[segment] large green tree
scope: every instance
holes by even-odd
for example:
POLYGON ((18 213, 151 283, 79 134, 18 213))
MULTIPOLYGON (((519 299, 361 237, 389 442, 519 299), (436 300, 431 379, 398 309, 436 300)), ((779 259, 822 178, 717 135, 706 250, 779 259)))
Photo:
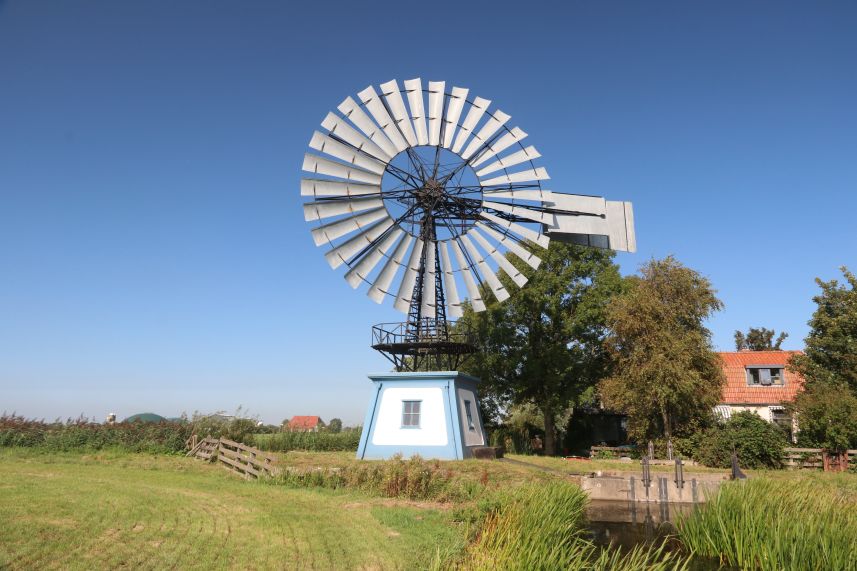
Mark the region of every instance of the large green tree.
POLYGON ((621 290, 623 281, 610 251, 584 247, 553 241, 546 251, 536 247, 531 250, 543 260, 536 271, 512 255, 509 259, 530 279, 525 287, 518 290, 507 281, 507 288, 513 295, 502 303, 490 302, 485 312, 476 313, 468 308, 460 322, 473 330, 481 349, 471 360, 467 369, 484 380, 480 390, 486 397, 486 402, 501 407, 511 404, 532 403, 543 416, 545 432, 544 448, 547 455, 556 453, 557 424, 573 401, 606 373, 608 358, 604 347, 606 311, 611 298, 621 290))
POLYGON ((841 450, 849 446, 857 446, 857 277, 843 266, 844 284, 835 279, 827 282, 815 279, 822 292, 813 299, 817 306, 809 323, 811 332, 806 336, 804 353, 793 355, 788 367, 805 377, 805 391, 796 400, 794 408, 798 415, 798 423, 803 437, 814 443, 827 448, 841 450))
POLYGON ((781 332, 774 341, 776 332, 763 327, 759 328, 751 327, 746 334, 740 331, 735 331, 734 335, 736 351, 748 350, 751 351, 763 351, 780 350, 783 342, 788 336, 787 332, 781 332))
POLYGON ((629 434, 638 440, 662 436, 669 438, 696 422, 707 418, 720 398, 724 379, 718 355, 712 350, 710 334, 703 322, 722 307, 709 281, 694 270, 685 267, 672 257, 661 260, 653 260, 645 264, 627 292, 614 301, 608 314, 608 324, 611 330, 607 343, 615 363, 612 374, 601 382, 599 390, 604 405, 629 416, 629 434))
POLYGON ((841 267, 846 283, 841 283, 835 279, 828 282, 815 279, 822 292, 812 299, 818 305, 809 322, 810 332, 806 338, 804 354, 794 356, 790 362, 790 367, 803 376, 809 386, 816 383, 824 382, 844 385, 857 392, 857 277, 846 268, 841 267))

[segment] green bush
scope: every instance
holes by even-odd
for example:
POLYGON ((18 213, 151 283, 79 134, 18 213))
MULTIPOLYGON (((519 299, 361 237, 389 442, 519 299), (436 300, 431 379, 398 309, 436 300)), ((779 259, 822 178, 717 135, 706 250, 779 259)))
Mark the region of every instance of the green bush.
POLYGON ((285 452, 293 450, 310 451, 356 451, 358 447, 361 433, 359 430, 350 430, 339 433, 321 432, 283 432, 275 434, 256 434, 253 439, 254 445, 264 451, 285 452))
POLYGON ((844 451, 852 447, 857 447, 857 394, 846 385, 820 382, 809 386, 795 399, 794 408, 800 419, 799 441, 803 446, 823 448, 836 451, 844 451))
POLYGON ((693 455, 694 460, 706 466, 726 468, 731 466, 731 455, 733 450, 737 453, 739 465, 743 468, 781 468, 784 449, 787 444, 787 439, 783 430, 775 424, 766 421, 753 412, 745 411, 735 414, 726 422, 706 431, 701 437, 697 448, 693 455))

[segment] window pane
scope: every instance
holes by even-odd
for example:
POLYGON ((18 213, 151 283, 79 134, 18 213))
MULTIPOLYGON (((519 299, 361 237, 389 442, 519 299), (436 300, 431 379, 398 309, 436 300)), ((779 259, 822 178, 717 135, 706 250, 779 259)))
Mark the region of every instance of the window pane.
POLYGON ((420 405, 420 401, 403 401, 402 426, 407 427, 419 427, 420 405))
POLYGON ((760 383, 759 374, 759 369, 749 369, 750 377, 750 384, 756 385, 760 383))

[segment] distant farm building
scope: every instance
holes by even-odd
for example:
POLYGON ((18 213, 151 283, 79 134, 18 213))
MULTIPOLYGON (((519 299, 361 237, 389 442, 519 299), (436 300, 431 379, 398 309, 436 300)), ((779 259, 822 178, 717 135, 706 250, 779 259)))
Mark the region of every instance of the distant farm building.
POLYGON ((286 430, 297 432, 317 432, 324 424, 322 420, 319 416, 294 416, 288 422, 286 426, 286 430))
POLYGON ((716 409, 719 416, 727 420, 735 412, 748 411, 756 413, 764 419, 781 425, 790 432, 794 430, 793 421, 786 411, 786 405, 790 403, 803 388, 804 380, 800 375, 787 369, 788 360, 799 351, 740 351, 719 353, 723 363, 723 369, 726 379, 722 398, 716 409))

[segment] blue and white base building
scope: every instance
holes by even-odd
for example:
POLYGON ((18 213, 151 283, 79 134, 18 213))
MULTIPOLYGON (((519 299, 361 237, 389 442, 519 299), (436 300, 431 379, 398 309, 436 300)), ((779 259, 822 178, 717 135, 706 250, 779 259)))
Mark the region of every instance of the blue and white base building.
POLYGON ((486 446, 484 429, 478 406, 477 379, 455 371, 436 372, 395 372, 368 375, 375 387, 365 418, 357 455, 357 459, 386 459, 398 454, 409 457, 417 454, 424 458, 453 460, 471 458, 473 448, 486 446))

